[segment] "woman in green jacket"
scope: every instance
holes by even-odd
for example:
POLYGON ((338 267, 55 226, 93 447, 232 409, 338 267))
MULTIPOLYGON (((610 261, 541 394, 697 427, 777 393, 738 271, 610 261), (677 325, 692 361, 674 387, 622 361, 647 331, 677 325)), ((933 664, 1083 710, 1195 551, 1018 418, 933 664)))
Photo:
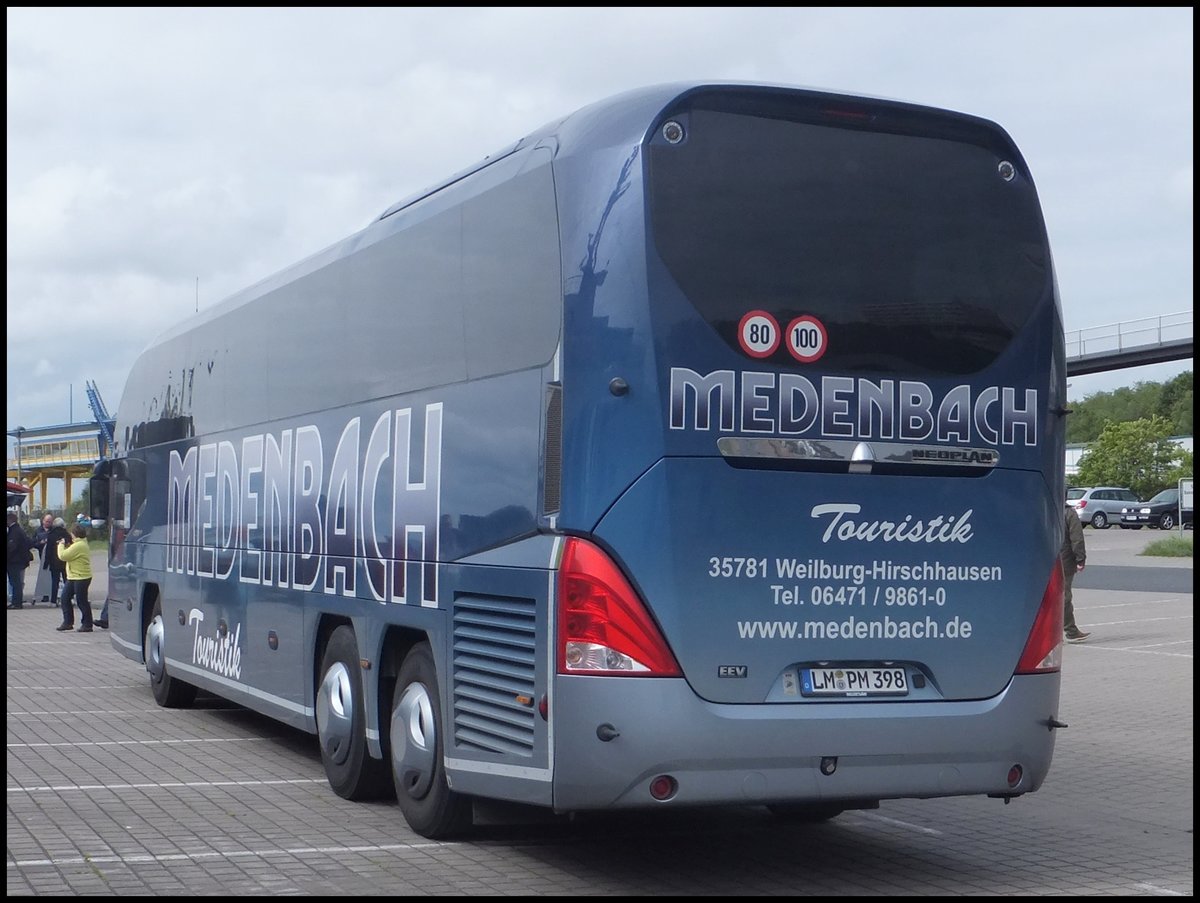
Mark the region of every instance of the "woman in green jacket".
POLYGON ((62 631, 74 629, 73 600, 77 603, 82 619, 77 632, 93 632, 93 616, 88 596, 88 592, 92 578, 90 551, 86 538, 86 528, 78 523, 72 530, 74 540, 63 539, 57 545, 59 559, 65 564, 67 582, 61 601, 63 621, 55 630, 62 631))

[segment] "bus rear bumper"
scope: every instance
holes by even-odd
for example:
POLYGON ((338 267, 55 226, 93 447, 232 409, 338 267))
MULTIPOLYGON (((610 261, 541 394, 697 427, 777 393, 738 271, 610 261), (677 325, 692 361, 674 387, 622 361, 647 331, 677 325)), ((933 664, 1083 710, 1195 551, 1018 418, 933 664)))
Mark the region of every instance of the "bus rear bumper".
POLYGON ((1049 770, 1054 747, 1061 675, 1016 676, 998 696, 984 700, 957 702, 867 702, 740 705, 714 704, 698 699, 683 680, 579 677, 559 678, 551 712, 555 746, 553 788, 554 809, 561 812, 635 807, 922 798, 969 795, 1017 795, 1039 789, 1049 770), (677 789, 666 800, 651 795, 651 783, 659 776, 673 777, 677 789))

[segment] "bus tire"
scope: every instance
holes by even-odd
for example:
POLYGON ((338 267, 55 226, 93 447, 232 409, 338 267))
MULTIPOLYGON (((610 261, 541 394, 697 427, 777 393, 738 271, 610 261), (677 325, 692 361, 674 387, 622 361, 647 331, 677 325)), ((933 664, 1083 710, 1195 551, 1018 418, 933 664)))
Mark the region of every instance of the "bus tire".
POLYGON ((770 804, 766 807, 776 818, 796 823, 817 823, 827 821, 843 813, 846 809, 839 804, 821 803, 787 803, 785 804, 770 804))
POLYGON ((165 623, 162 615, 161 601, 156 598, 150 622, 147 626, 143 642, 143 652, 153 694, 158 705, 169 708, 185 708, 191 706, 197 696, 198 688, 169 675, 165 659, 165 623))
POLYGON ((367 746, 365 698, 356 637, 352 626, 340 625, 330 636, 323 655, 316 697, 316 715, 318 738, 322 760, 329 784, 336 794, 348 800, 378 799, 389 794, 391 790, 386 759, 372 759, 367 746))
POLYGON ((444 839, 463 833, 473 825, 473 805, 470 798, 451 790, 445 776, 443 753, 444 722, 440 710, 437 676, 432 651, 428 643, 422 642, 412 648, 403 661, 395 687, 390 720, 390 742, 392 773, 398 802, 406 821, 415 832, 429 839, 444 839))

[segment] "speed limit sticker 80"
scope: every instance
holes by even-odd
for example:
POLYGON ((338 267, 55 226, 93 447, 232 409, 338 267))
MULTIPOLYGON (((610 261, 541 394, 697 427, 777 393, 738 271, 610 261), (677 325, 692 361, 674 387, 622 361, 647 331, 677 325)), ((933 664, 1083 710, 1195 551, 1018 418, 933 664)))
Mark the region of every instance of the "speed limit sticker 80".
POLYGON ((809 363, 817 360, 824 354, 828 345, 828 336, 824 326, 816 317, 805 315, 793 319, 789 324, 786 331, 786 340, 788 350, 794 358, 803 363, 809 363))
POLYGON ((771 314, 761 310, 752 310, 744 315, 739 323, 738 338, 740 346, 745 353, 755 358, 767 358, 778 349, 781 339, 779 324, 771 314))

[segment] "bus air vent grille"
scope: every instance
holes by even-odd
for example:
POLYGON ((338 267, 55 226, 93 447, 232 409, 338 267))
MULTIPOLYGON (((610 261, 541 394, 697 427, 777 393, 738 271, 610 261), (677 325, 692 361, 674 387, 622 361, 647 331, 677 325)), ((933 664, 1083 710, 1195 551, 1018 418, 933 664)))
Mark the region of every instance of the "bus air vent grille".
POLYGON ((536 711, 534 704, 536 652, 538 641, 536 631, 536 603, 532 599, 470 595, 460 595, 455 599, 453 653, 453 736, 457 749, 529 757, 533 755, 536 711))

